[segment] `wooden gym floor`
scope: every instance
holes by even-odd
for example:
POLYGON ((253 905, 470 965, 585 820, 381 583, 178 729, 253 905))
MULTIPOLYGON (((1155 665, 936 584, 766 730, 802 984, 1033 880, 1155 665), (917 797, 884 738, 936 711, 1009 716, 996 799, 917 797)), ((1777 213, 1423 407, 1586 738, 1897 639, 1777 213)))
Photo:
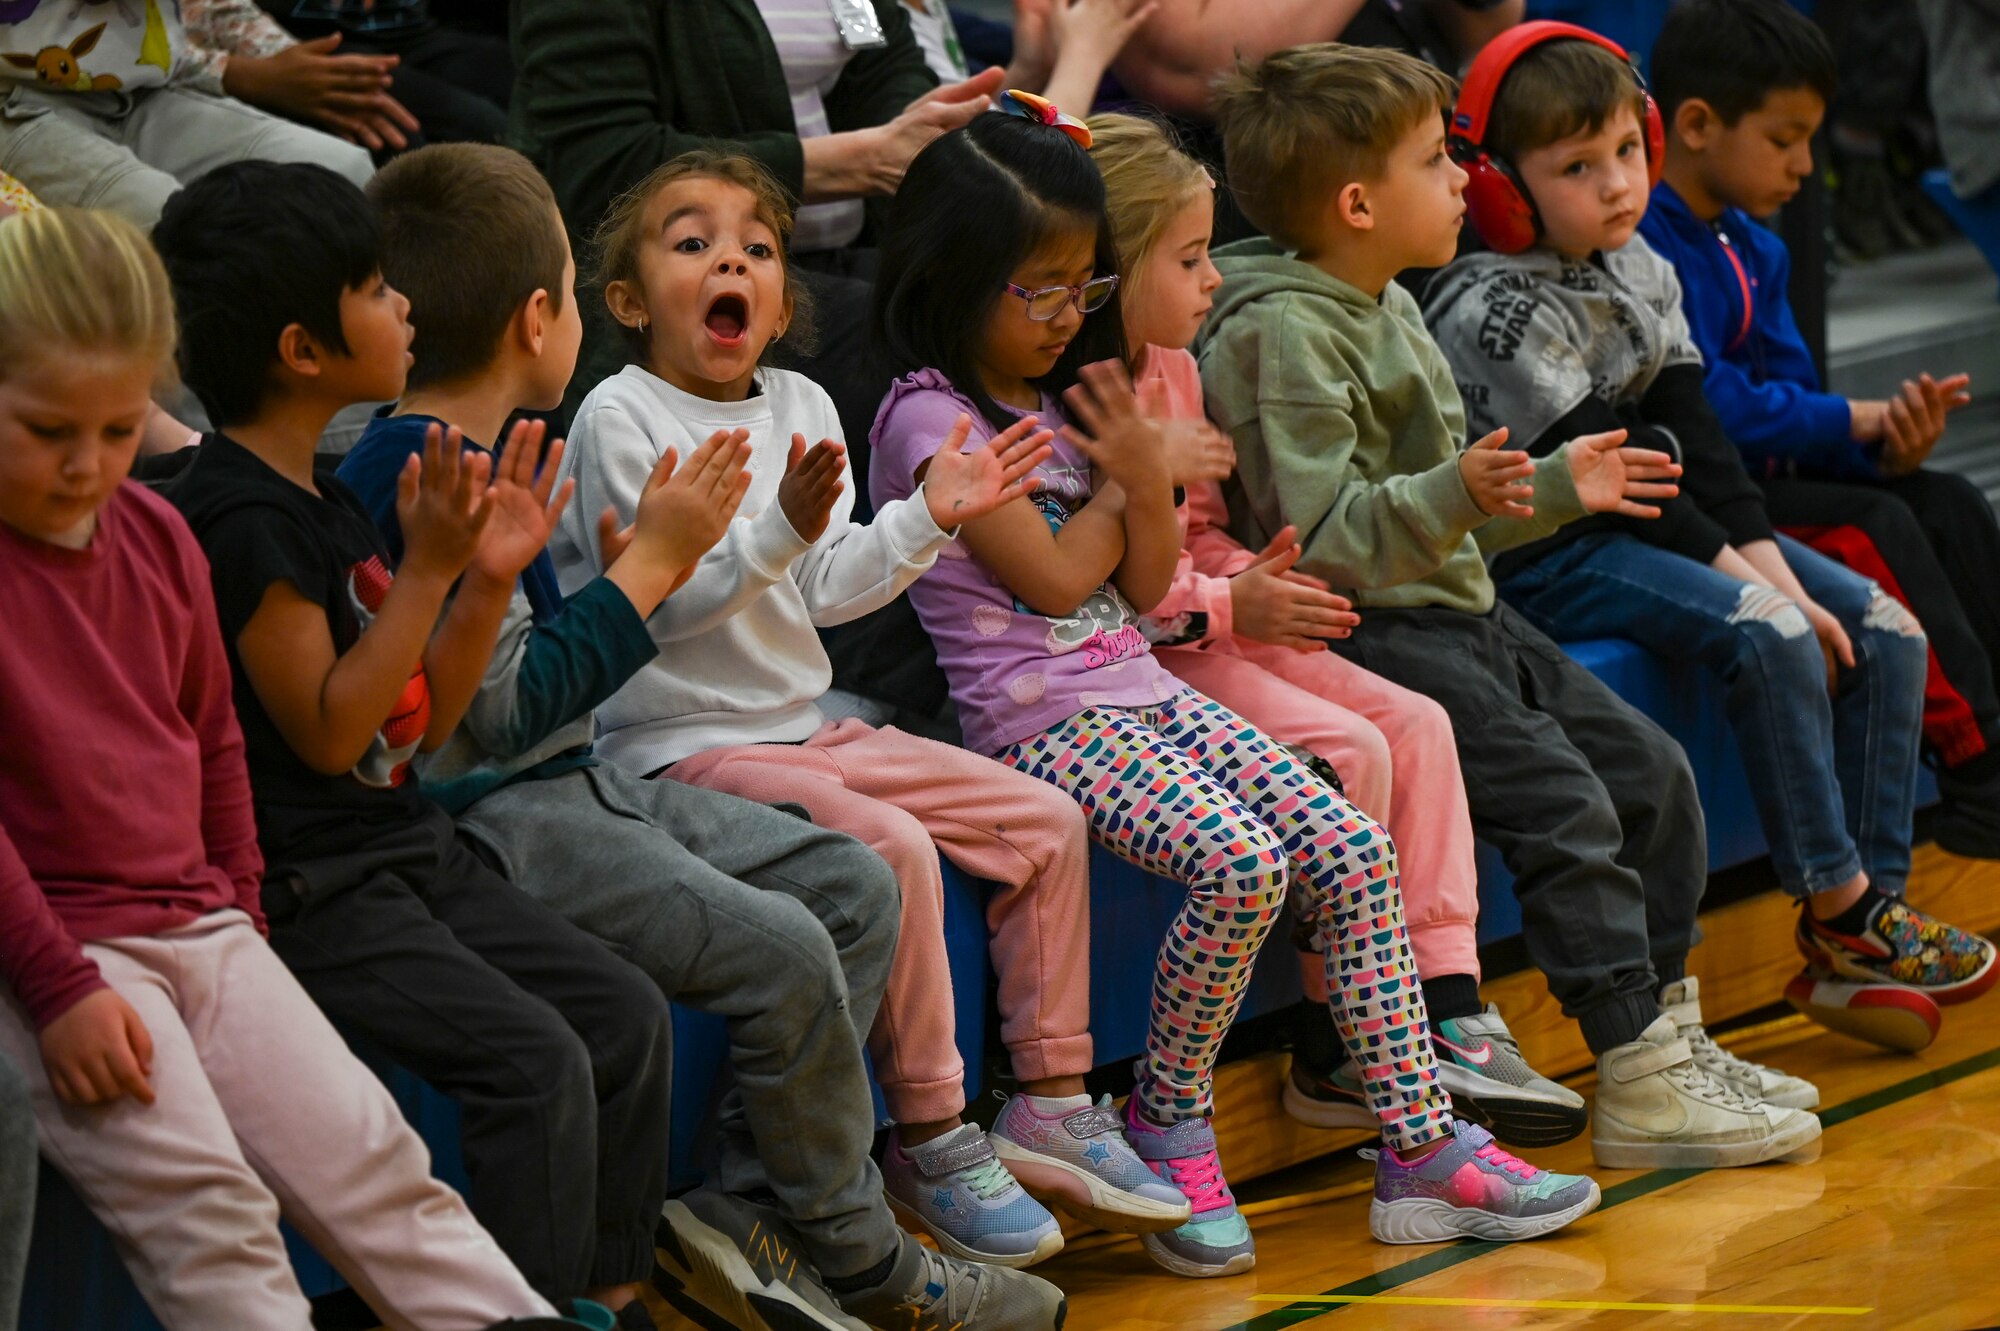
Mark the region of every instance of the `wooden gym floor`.
MULTIPOLYGON (((1604 1190, 1603 1207, 1566 1231, 1541 1242, 1394 1247, 1373 1242, 1366 1231, 1371 1169, 1353 1154, 1354 1136, 1321 1138, 1338 1153, 1281 1169, 1237 1187, 1258 1238, 1259 1266, 1245 1277, 1193 1282, 1160 1272, 1129 1237, 1080 1233, 1059 1257, 1036 1269, 1070 1294, 1069 1331, 1268 1331, 1299 1326, 1455 1331, 1523 1327, 1903 1328, 1950 1331, 2000 1327, 2000 989, 1974 1003, 1947 1009, 1940 1039, 1920 1056, 1892 1056, 1843 1039, 1789 1014, 1723 1037, 1738 1052, 1812 1079, 1822 1090, 1823 1145, 1819 1161, 1707 1172, 1596 1170, 1585 1140, 1530 1153, 1537 1164, 1594 1175, 1604 1190)), ((1990 929, 2000 914, 2000 866, 1971 864, 1923 852, 1910 898, 1970 927, 1990 929), (1965 909, 1950 915, 1940 894, 1965 909)), ((1254 1082, 1270 1088, 1283 1068, 1278 1055, 1222 1099, 1246 1117, 1264 1117, 1242 1093, 1254 1082)), ((1711 923, 1704 985, 1725 988, 1711 923)), ((686 1327, 661 1305, 653 1305, 662 1327, 686 1327)), ((1736 972, 1797 965, 1774 957, 1736 972)), ((1588 1074, 1565 1079, 1589 1096, 1588 1074)), ((1260 1136, 1284 1131, 1266 1118, 1260 1136)))

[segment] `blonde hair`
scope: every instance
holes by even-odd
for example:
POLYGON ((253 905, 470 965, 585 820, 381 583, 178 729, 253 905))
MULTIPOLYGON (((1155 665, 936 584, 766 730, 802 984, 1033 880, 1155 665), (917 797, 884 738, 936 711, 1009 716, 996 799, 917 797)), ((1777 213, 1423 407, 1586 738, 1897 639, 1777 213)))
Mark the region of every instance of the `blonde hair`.
POLYGON ((59 207, 37 209, 0 223, 0 377, 38 358, 70 351, 122 353, 147 359, 163 382, 171 380, 176 333, 171 291, 162 263, 146 237, 132 224, 110 213, 59 207))
POLYGON ((1353 181, 1378 179, 1395 144, 1418 123, 1448 113, 1455 96, 1455 81, 1423 61, 1394 50, 1322 43, 1281 50, 1257 64, 1242 63, 1217 83, 1213 107, 1222 127, 1229 184, 1242 212, 1256 226, 1287 247, 1300 248, 1311 238, 1306 234, 1332 194, 1353 181))
MULTIPOLYGON (((644 236, 644 212, 652 198, 670 185, 685 179, 709 179, 739 186, 753 195, 755 217, 777 234, 786 295, 794 307, 786 332, 786 344, 796 352, 809 352, 813 345, 810 297, 796 277, 788 252, 795 218, 794 207, 780 183, 760 164, 748 156, 698 148, 669 160, 615 199, 592 235, 591 285, 602 295, 613 282, 638 283, 638 251, 644 236)), ((615 325, 631 354, 642 357, 647 349, 647 336, 637 329, 615 325)))
POLYGON ((1194 198, 1205 197, 1215 184, 1204 166, 1184 151, 1165 124, 1150 118, 1125 114, 1101 114, 1087 120, 1094 141, 1089 151, 1103 178, 1115 249, 1128 297, 1140 268, 1173 218, 1194 198))

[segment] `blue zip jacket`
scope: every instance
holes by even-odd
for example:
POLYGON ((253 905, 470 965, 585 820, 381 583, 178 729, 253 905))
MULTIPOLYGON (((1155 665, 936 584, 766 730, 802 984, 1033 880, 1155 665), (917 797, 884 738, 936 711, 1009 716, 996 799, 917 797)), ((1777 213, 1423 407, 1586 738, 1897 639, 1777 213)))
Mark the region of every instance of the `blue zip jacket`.
POLYGON ((1739 210, 1729 208, 1712 224, 1695 216, 1671 185, 1656 185, 1640 228, 1647 241, 1676 268, 1682 289, 1684 312, 1704 360, 1704 392, 1754 478, 1793 476, 1839 480, 1879 480, 1872 449, 1851 440, 1851 411, 1846 398, 1821 391, 1817 372, 1788 302, 1789 254, 1781 238, 1739 210))

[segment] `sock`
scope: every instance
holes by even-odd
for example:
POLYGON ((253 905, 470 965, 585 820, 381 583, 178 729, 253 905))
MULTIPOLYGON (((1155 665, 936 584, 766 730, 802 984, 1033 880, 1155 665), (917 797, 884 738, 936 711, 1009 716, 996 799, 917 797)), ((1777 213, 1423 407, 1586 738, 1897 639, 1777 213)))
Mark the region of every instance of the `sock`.
POLYGON ((1045 1117, 1059 1117, 1091 1105, 1092 1101, 1087 1093, 1063 1097, 1047 1097, 1023 1093, 1022 1097, 1032 1109, 1045 1117))
POLYGON ((882 1285, 892 1274, 900 1249, 893 1250, 876 1264, 857 1274, 840 1278, 828 1277, 823 1281, 829 1291, 835 1294, 855 1293, 882 1285))
POLYGON ((1424 979, 1420 982, 1427 1012, 1431 1021, 1476 1016, 1483 1012, 1476 979, 1468 974, 1449 974, 1424 979))
POLYGON ((1338 1069, 1349 1056, 1326 1004, 1303 1003, 1299 1005, 1294 1028, 1294 1055, 1311 1071, 1320 1075, 1327 1075, 1338 1069))
POLYGON ((1860 935, 1867 927, 1878 905, 1891 899, 1871 882, 1867 890, 1854 902, 1834 917, 1816 920, 1819 925, 1833 932, 1851 936, 1860 935))

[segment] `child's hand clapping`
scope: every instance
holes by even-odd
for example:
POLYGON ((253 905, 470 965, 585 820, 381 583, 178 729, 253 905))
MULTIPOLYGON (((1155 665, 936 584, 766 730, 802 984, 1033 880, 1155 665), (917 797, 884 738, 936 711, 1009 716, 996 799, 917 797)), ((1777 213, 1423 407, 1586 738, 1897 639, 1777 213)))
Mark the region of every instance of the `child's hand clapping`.
POLYGON ((1534 463, 1524 450, 1501 450, 1509 432, 1503 427, 1473 443, 1459 455, 1460 476, 1475 506, 1489 516, 1525 519, 1534 515, 1531 504, 1534 463))
POLYGON ((1050 456, 1053 432, 1039 428, 1035 417, 1027 417, 971 450, 964 449, 971 425, 970 416, 961 414, 922 474, 923 491, 931 517, 941 530, 950 530, 981 517, 1039 488, 1041 480, 1029 474, 1050 456))
POLYGON ((465 457, 460 430, 433 425, 428 429, 422 456, 409 459, 398 479, 397 515, 406 548, 401 572, 438 575, 454 581, 472 562, 495 504, 488 485, 492 459, 482 453, 465 457))
POLYGON ((831 440, 823 440, 808 451, 803 434, 794 433, 785 475, 779 485, 778 500, 787 520, 799 537, 809 543, 816 542, 825 532, 834 504, 844 487, 841 477, 846 450, 844 444, 831 440))
POLYGON ((1184 488, 1224 479, 1235 469, 1236 461, 1233 440, 1205 418, 1196 420, 1169 420, 1162 423, 1163 437, 1172 480, 1175 485, 1184 488))
POLYGON ((1348 637, 1360 620, 1347 599, 1331 592, 1325 583, 1293 569, 1302 549, 1296 544, 1297 528, 1288 525, 1276 534, 1258 556, 1257 561, 1229 579, 1234 632, 1255 640, 1308 652, 1325 650, 1324 639, 1348 637))
POLYGON ((681 588, 705 554, 727 533, 752 479, 746 468, 751 453, 747 430, 717 431, 693 452, 685 465, 679 465, 676 450, 668 449, 655 465, 642 492, 633 524, 619 528, 615 509, 606 508, 599 521, 599 539, 606 569, 626 558, 651 565, 670 579, 665 596, 681 588))
POLYGON ((559 438, 543 449, 547 426, 541 421, 519 421, 512 429, 495 467, 491 488, 492 516, 480 538, 469 569, 509 588, 543 549, 556 528, 574 490, 574 479, 564 481, 558 490, 555 483, 565 445, 559 438))
POLYGON ((148 1031, 135 1010, 111 988, 89 993, 42 1029, 39 1040, 44 1066, 54 1093, 65 1104, 79 1107, 110 1103, 128 1094, 147 1106, 155 1102, 150 1080, 154 1048, 148 1031))
POLYGON ((1104 476, 1131 494, 1170 480, 1162 455, 1162 429, 1159 421, 1143 410, 1123 364, 1107 361, 1081 367, 1079 382, 1063 395, 1075 424, 1063 426, 1063 437, 1083 453, 1104 476))
POLYGON ((1667 453, 1657 450, 1622 446, 1628 432, 1619 430, 1577 437, 1563 447, 1578 495, 1588 513, 1612 513, 1635 518, 1659 518, 1661 511, 1657 506, 1639 501, 1672 498, 1679 493, 1676 479, 1683 469, 1667 453))
POLYGON ((1970 403, 1969 376, 1961 373, 1939 382, 1926 372, 1916 380, 1904 380, 1900 396, 1884 401, 1852 401, 1851 405, 1851 430, 1856 442, 1880 444, 1880 468, 1886 476, 1905 476, 1922 465, 1941 437, 1950 413, 1970 403))

